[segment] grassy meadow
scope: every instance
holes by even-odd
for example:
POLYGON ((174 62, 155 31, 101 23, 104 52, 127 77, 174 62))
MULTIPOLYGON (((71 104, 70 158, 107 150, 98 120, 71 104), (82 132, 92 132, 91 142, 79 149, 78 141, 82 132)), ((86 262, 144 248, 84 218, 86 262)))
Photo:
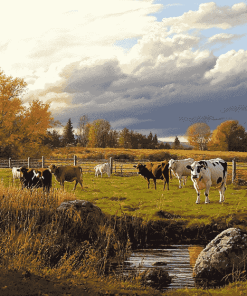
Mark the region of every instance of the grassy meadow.
MULTIPOLYGON (((156 291, 151 288, 141 286, 138 276, 125 277, 107 273, 106 267, 113 259, 119 262, 128 256, 131 246, 132 237, 127 234, 124 230, 118 231, 119 225, 125 225, 127 230, 126 217, 132 217, 139 221, 138 230, 144 229, 147 225, 163 227, 163 241, 169 243, 169 237, 179 229, 179 235, 188 237, 200 233, 199 239, 204 236, 208 239, 207 232, 212 232, 214 236, 220 231, 229 227, 238 227, 247 230, 247 215, 246 211, 247 203, 247 186, 241 186, 231 183, 231 168, 228 172, 228 180, 224 203, 219 204, 219 193, 217 189, 211 188, 209 196, 210 204, 204 204, 204 192, 201 193, 201 204, 195 204, 196 198, 196 193, 189 177, 185 187, 178 189, 178 180, 174 178, 170 181, 170 190, 163 190, 163 181, 157 180, 157 191, 150 181, 150 189, 147 188, 147 181, 139 175, 127 176, 112 175, 109 179, 106 175, 95 177, 93 173, 83 173, 83 190, 79 184, 74 192, 72 183, 66 183, 64 192, 53 176, 53 187, 51 192, 48 196, 39 189, 32 192, 26 189, 22 190, 18 180, 13 182, 10 169, 0 169, 0 265, 2 271, 0 277, 0 295, 178 295, 236 295, 247 294, 247 282, 237 282, 220 289, 207 290, 197 289, 187 289, 165 292, 156 291), (97 239, 97 243, 85 234, 86 230, 83 219, 71 215, 61 218, 55 210, 62 201, 80 199, 89 201, 101 208, 106 217, 104 223, 94 235, 97 239), (79 237, 72 237, 73 232, 79 232, 79 237)), ((216 153, 211 157, 202 157, 195 151, 175 150, 171 153, 188 153, 183 158, 199 155, 199 158, 225 157, 216 153)), ((247 180, 246 168, 238 169, 238 177, 247 180)), ((227 157, 236 157, 242 161, 247 157, 247 153, 240 155, 232 155, 227 157)), ((139 156, 141 160, 144 153, 153 154, 157 151, 150 151, 144 150, 139 156)), ((67 157, 76 152, 72 149, 63 157, 67 157)), ((124 154, 138 151, 122 151, 114 153, 124 154)), ((89 153, 100 153, 97 149, 89 153)), ((90 154, 83 148, 82 153, 90 154)), ((76 155, 80 157, 78 150, 76 155)))

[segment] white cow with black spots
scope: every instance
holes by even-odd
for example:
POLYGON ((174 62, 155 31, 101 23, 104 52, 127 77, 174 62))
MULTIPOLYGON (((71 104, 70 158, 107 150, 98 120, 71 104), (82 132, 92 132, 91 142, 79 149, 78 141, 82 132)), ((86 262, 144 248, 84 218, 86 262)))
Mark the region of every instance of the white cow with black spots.
POLYGON ((179 188, 182 188, 182 181, 183 179, 183 184, 185 185, 187 177, 191 175, 191 173, 190 169, 187 168, 187 165, 191 165, 194 161, 194 159, 190 158, 186 159, 178 160, 170 159, 169 162, 169 168, 171 171, 175 176, 175 177, 179 179, 179 188))
POLYGON ((194 184, 194 187, 197 193, 197 198, 196 203, 199 204, 200 202, 200 190, 205 188, 205 204, 209 203, 209 190, 211 186, 215 186, 219 188, 220 198, 219 202, 224 202, 225 198, 224 193, 226 189, 227 171, 227 163, 222 159, 218 158, 216 159, 196 161, 192 165, 188 165, 187 168, 191 170, 191 178, 194 184))

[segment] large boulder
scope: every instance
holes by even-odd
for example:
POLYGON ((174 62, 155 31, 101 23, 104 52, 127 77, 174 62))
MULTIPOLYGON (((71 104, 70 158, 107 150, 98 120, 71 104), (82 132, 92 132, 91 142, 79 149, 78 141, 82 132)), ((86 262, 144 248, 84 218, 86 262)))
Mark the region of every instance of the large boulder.
POLYGON ((236 279, 236 274, 240 275, 240 272, 246 270, 247 266, 247 233, 239 229, 235 228, 229 228, 218 235, 213 239, 199 255, 196 261, 193 272, 194 277, 198 280, 212 281, 221 282, 222 280, 226 281, 230 281, 236 279))
POLYGON ((63 227, 64 232, 68 232, 74 237, 78 237, 86 239, 93 239, 97 238, 100 224, 104 221, 104 215, 99 207, 95 206, 91 202, 83 200, 76 200, 70 201, 62 202, 57 209, 60 217, 60 223, 63 227))

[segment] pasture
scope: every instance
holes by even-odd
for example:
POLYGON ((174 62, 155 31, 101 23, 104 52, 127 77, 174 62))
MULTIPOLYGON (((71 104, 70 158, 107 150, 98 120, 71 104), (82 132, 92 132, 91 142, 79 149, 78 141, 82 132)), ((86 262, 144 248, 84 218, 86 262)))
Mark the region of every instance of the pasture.
MULTIPOLYGON (((132 176, 116 176, 113 174, 109 179, 105 173, 102 178, 94 176, 94 173, 83 173, 83 190, 78 186, 74 193, 73 189, 74 183, 65 182, 65 191, 70 192, 75 195, 75 199, 81 199, 89 201, 101 208, 104 213, 120 216, 124 214, 144 219, 146 221, 154 221, 162 219, 162 215, 159 215, 158 211, 164 211, 174 215, 180 215, 179 220, 186 222, 186 226, 197 225, 197 226, 210 224, 212 221, 222 219, 227 223, 233 219, 238 220, 239 226, 244 227, 247 216, 247 186, 240 186, 231 184, 231 170, 228 174, 227 189, 225 193, 226 201, 223 203, 219 203, 219 191, 212 186, 209 194, 210 204, 204 204, 204 190, 201 191, 201 204, 195 204, 196 198, 196 192, 190 177, 188 177, 186 186, 178 190, 178 180, 174 178, 170 181, 170 190, 163 190, 163 181, 157 179, 157 190, 154 190, 154 186, 152 180, 150 182, 150 189, 147 189, 147 181, 141 176, 136 174, 132 176)), ((0 169, 0 176, 5 186, 20 186, 18 179, 12 184, 11 169, 0 169)), ((60 190, 60 186, 53 176, 53 190, 60 190)), ((246 172, 245 168, 238 175, 244 177, 246 172)))

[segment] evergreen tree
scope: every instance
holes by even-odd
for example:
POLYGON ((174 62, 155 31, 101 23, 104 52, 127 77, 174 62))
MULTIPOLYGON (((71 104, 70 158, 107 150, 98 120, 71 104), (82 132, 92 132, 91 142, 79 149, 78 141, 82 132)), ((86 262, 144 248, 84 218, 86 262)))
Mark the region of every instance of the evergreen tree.
POLYGON ((65 146, 69 144, 75 144, 75 138, 74 136, 72 123, 70 117, 67 123, 64 127, 63 134, 63 146, 65 146))
POLYGON ((174 141, 173 148, 176 149, 180 149, 181 145, 180 146, 180 142, 177 136, 176 136, 174 141))

